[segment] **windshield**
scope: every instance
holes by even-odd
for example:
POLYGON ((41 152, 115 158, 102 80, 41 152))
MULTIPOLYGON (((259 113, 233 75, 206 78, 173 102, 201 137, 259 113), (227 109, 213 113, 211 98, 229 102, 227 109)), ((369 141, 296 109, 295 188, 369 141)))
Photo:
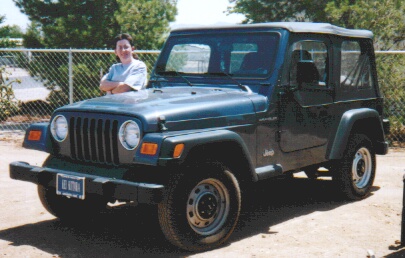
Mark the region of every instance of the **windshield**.
POLYGON ((160 75, 166 75, 175 72, 178 74, 191 75, 217 75, 221 73, 238 77, 268 77, 273 68, 279 37, 278 33, 248 33, 239 33, 188 35, 182 35, 170 37, 158 61, 156 69, 156 73, 160 75))

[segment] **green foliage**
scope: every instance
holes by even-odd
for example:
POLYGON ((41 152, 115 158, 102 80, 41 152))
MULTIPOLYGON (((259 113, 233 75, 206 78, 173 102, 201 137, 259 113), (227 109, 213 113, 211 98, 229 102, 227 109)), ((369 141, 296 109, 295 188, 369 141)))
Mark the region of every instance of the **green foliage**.
POLYGON ((18 109, 18 103, 15 99, 14 94, 12 87, 13 82, 14 83, 22 83, 18 80, 13 80, 9 81, 8 77, 11 73, 7 72, 5 66, 1 66, 0 69, 0 122, 3 121, 7 120, 7 118, 13 114, 17 113, 18 109))
POLYGON ((41 36, 41 32, 40 25, 38 22, 32 21, 26 32, 23 36, 23 45, 27 48, 44 48, 44 44, 45 45, 41 36))
POLYGON ((12 41, 8 38, 0 38, 0 48, 13 48, 17 46, 17 44, 13 41, 12 41))
POLYGON ((378 50, 387 50, 399 48, 399 44, 405 40, 405 2, 398 0, 364 0, 360 1, 338 0, 327 3, 325 11, 328 15, 328 22, 348 28, 363 28, 372 30, 375 35, 375 48, 378 50))
POLYGON ((268 0, 260 0, 256 1, 246 0, 229 0, 230 3, 235 3, 234 8, 228 8, 228 13, 239 13, 244 14, 246 18, 243 23, 271 22, 272 21, 326 21, 326 14, 324 11, 326 5, 328 1, 310 0, 290 1, 268 0))
MULTIPOLYGON (((21 38, 23 34, 20 27, 16 25, 11 25, 13 26, 6 25, 8 26, 1 26, 0 29, 0 48, 13 48, 17 46, 15 42, 10 40, 10 38, 21 38)), ((0 24, 3 23, 6 18, 5 16, 0 16, 0 24)))
POLYGON ((21 38, 23 35, 23 33, 21 29, 18 25, 8 25, 0 27, 0 38, 7 38, 5 37, 14 38, 21 38))
POLYGON ((26 13, 31 20, 38 23, 43 34, 43 42, 45 47, 56 48, 101 48, 106 47, 106 41, 119 31, 119 27, 113 15, 114 10, 118 8, 116 0, 100 0, 96 1, 92 0, 82 1, 73 0, 57 1, 29 0, 13 0, 22 12, 26 13))
POLYGON ((86 0, 80 1, 74 0, 54 1, 32 0, 13 0, 22 12, 26 13, 35 24, 31 31, 30 36, 41 35, 42 39, 38 41, 44 46, 51 48, 105 48, 110 46, 111 39, 120 32, 127 32, 134 35, 139 49, 156 49, 162 46, 164 36, 168 32, 169 22, 173 21, 177 12, 176 6, 177 0, 140 0, 136 1, 128 0, 86 0), (32 32, 41 32, 34 34, 32 32))
POLYGON ((134 38, 137 49, 160 49, 169 30, 169 22, 174 21, 177 10, 176 6, 177 0, 139 0, 135 1, 121 0, 117 0, 119 7, 119 11, 115 12, 115 16, 121 28, 121 30, 130 33, 134 38))

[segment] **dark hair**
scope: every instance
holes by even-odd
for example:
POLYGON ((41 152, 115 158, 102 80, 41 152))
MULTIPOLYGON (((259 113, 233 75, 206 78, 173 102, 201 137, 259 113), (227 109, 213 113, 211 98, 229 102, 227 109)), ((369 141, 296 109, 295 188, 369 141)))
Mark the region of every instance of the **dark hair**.
MULTIPOLYGON (((130 42, 131 47, 135 47, 133 41, 133 39, 129 34, 125 33, 121 33, 116 36, 113 41, 112 44, 113 49, 116 49, 116 45, 118 41, 123 40, 128 40, 129 44, 130 42)), ((135 53, 133 53, 133 57, 136 59, 139 59, 138 55, 135 53)), ((118 56, 117 59, 119 60, 118 56)))

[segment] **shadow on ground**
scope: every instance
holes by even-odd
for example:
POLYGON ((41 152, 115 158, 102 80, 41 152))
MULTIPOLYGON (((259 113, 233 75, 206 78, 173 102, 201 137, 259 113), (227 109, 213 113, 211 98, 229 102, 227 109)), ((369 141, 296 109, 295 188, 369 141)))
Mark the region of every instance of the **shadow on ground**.
MULTIPOLYGON (((160 230, 155 207, 135 207, 123 205, 109 209, 98 220, 85 223, 67 224, 56 219, 32 224, 22 225, 18 227, 0 231, 0 239, 8 241, 14 246, 26 245, 34 247, 48 253, 62 256, 75 257, 175 257, 191 255, 192 253, 182 251, 170 244, 164 237, 160 230)), ((269 229, 273 226, 293 218, 319 211, 328 211, 347 203, 337 200, 330 180, 311 180, 304 178, 295 179, 279 179, 257 183, 245 199, 239 223, 234 233, 228 241, 230 243, 261 233, 270 234, 269 229)), ((373 192, 379 189, 374 187, 373 192)))

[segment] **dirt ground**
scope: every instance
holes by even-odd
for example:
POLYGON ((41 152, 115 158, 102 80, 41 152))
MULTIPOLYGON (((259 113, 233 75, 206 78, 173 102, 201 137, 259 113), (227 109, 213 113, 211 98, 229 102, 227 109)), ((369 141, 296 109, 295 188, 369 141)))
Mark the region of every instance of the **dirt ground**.
POLYGON ((8 174, 8 163, 18 160, 40 166, 48 154, 24 149, 14 142, 0 141, 0 256, 5 257, 219 257, 364 257, 372 253, 377 257, 405 257, 405 250, 398 245, 401 235, 401 221, 403 194, 403 176, 405 172, 405 150, 391 149, 389 155, 377 157, 377 174, 371 196, 358 202, 345 202, 336 200, 327 179, 313 181, 300 174, 293 180, 275 180, 258 183, 253 197, 246 202, 238 226, 226 245, 221 248, 203 253, 191 253, 180 250, 170 245, 160 231, 155 209, 146 207, 117 206, 109 208, 99 220, 84 224, 65 224, 48 213, 42 206, 37 196, 36 185, 26 182, 11 180, 8 174))

